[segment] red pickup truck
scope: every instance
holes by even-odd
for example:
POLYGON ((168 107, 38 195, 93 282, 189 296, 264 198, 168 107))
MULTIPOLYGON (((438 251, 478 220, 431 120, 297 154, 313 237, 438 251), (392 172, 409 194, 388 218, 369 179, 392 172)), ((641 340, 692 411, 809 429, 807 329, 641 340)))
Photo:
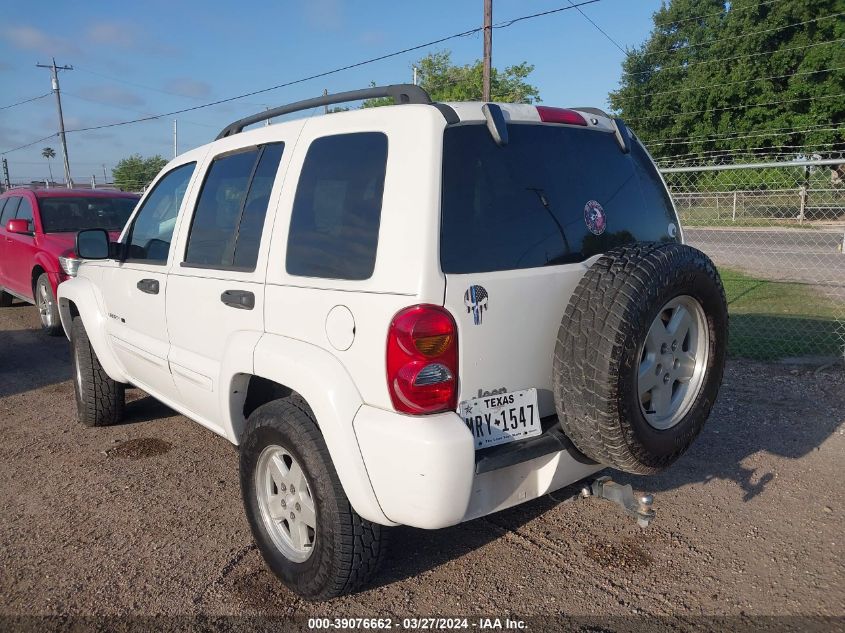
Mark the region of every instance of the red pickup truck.
POLYGON ((15 297, 38 306, 43 331, 51 335, 60 335, 62 331, 56 300, 56 290, 59 283, 75 275, 80 261, 75 257, 75 237, 79 230, 94 228, 107 229, 116 240, 139 198, 137 194, 100 190, 50 189, 34 190, 19 188, 9 190, 0 196, 0 307, 9 307, 15 297))

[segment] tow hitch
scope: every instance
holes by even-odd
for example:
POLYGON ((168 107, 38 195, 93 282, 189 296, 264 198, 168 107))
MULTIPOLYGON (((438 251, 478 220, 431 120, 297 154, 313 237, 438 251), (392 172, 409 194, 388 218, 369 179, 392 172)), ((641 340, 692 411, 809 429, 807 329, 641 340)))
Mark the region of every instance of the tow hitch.
POLYGON ((585 485, 581 491, 582 497, 596 497, 605 499, 613 502, 620 506, 626 513, 636 519, 639 526, 644 528, 649 526, 656 514, 652 508, 653 496, 649 494, 645 494, 635 499, 632 488, 630 484, 622 485, 613 481, 609 476, 603 476, 593 481, 591 485, 585 485))

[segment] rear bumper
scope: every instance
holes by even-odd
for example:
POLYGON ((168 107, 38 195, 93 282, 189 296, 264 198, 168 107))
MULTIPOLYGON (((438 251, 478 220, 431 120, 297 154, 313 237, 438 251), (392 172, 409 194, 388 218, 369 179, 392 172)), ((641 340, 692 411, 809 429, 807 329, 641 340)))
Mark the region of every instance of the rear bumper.
POLYGON ((353 424, 366 469, 380 507, 387 518, 396 523, 427 529, 442 528, 498 511, 538 497, 588 476, 604 467, 600 465, 578 462, 566 449, 503 468, 476 474, 476 457, 471 434, 459 416, 453 413, 416 417, 403 415, 364 405, 359 409, 353 424))

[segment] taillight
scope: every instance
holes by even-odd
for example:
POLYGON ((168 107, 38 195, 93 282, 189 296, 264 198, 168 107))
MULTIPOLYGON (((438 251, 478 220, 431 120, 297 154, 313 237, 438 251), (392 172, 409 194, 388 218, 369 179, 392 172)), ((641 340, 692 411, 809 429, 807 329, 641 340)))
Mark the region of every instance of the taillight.
POLYGON ((393 318, 388 332, 386 361, 388 386, 393 406, 397 411, 414 414, 428 414, 456 409, 458 357, 457 350, 457 329, 453 318, 444 308, 433 305, 417 305, 402 310, 393 318))
POLYGON ((544 106, 536 106, 541 121, 549 123, 557 123, 586 126, 587 122, 579 113, 573 110, 544 106))

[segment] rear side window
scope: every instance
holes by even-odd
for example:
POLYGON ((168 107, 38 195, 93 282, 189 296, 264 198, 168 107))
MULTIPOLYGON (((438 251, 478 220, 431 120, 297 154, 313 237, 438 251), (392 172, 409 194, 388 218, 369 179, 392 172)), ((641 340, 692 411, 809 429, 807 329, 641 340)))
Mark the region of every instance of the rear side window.
POLYGON ((0 215, 0 225, 5 229, 6 225, 10 219, 14 219, 21 197, 9 197, 4 200, 5 204, 2 209, 2 213, 0 215))
POLYGON ((290 275, 349 280, 363 280, 371 277, 375 266, 388 148, 387 136, 382 133, 366 132, 325 137, 315 140, 308 149, 295 196, 287 248, 286 269, 290 275))
POLYGON ((178 213, 196 164, 189 163, 175 168, 160 179, 142 204, 134 219, 128 243, 128 258, 135 260, 141 260, 147 263, 156 264, 166 263, 178 213))
POLYGON ((68 232, 75 232, 86 229, 101 228, 110 231, 118 231, 122 230, 137 203, 137 199, 128 197, 79 196, 67 197, 51 197, 39 199, 39 209, 42 228, 45 233, 68 232))
POLYGON ((455 126, 445 129, 441 208, 441 266, 444 273, 471 273, 528 268, 577 262, 627 242, 669 240, 669 224, 677 221, 658 176, 656 181, 646 154, 638 147, 628 155, 621 152, 612 134, 582 128, 552 125, 510 124, 508 145, 497 147, 484 125, 455 126))
POLYGON ((283 144, 277 143, 231 154, 215 159, 208 170, 194 213, 185 256, 185 264, 222 268, 236 267, 254 269, 257 261, 258 248, 272 188, 283 150, 283 144))

